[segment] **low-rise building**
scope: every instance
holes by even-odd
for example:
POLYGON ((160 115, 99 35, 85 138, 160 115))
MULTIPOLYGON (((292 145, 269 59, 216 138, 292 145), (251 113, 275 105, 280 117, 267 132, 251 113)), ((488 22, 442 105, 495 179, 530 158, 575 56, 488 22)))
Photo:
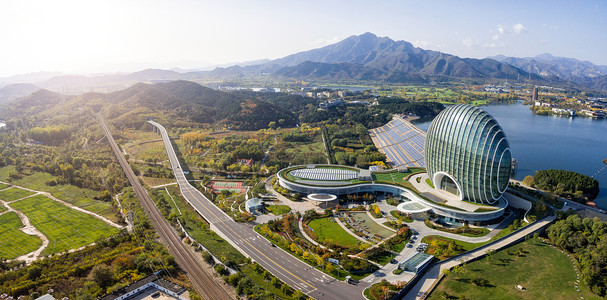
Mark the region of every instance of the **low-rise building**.
POLYGON ((249 199, 245 204, 245 207, 246 211, 252 214, 257 213, 262 213, 264 208, 263 201, 259 198, 251 198, 253 199, 249 199))

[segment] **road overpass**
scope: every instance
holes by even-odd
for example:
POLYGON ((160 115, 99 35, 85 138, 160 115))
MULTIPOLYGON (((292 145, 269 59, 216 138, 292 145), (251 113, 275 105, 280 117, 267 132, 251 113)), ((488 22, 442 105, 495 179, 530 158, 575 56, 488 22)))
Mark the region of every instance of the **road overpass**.
POLYGON ((188 250, 177 233, 163 218, 146 191, 141 184, 128 163, 122 152, 114 140, 110 131, 101 115, 97 114, 98 120, 116 158, 122 168, 145 212, 158 234, 160 238, 167 247, 169 251, 175 258, 178 264, 186 273, 193 285, 201 296, 205 299, 218 299, 227 300, 231 299, 228 293, 212 278, 212 274, 207 273, 200 264, 200 260, 195 258, 195 254, 188 250))
POLYGON ((189 183, 179 162, 166 129, 161 125, 153 121, 148 121, 153 127, 155 132, 160 134, 164 143, 170 163, 182 195, 197 212, 210 223, 211 228, 244 254, 254 260, 279 279, 293 287, 316 299, 365 299, 362 292, 369 284, 361 282, 356 285, 347 284, 325 274, 294 257, 280 248, 271 246, 269 241, 254 231, 251 225, 236 222, 216 206, 197 189, 189 183))

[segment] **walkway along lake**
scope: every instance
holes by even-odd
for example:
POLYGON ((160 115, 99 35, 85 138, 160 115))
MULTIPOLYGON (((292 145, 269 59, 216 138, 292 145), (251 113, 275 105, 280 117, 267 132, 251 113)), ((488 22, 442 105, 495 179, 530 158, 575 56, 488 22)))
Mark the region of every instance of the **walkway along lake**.
MULTIPOLYGON (((518 170, 513 178, 521 180, 528 175, 533 175, 536 170, 559 169, 574 171, 593 177, 599 181, 600 192, 595 202, 600 208, 607 209, 607 170, 604 166, 603 159, 607 158, 607 119, 595 120, 590 118, 580 117, 571 118, 552 116, 539 116, 532 113, 528 106, 520 102, 512 104, 493 104, 480 107, 495 118, 503 128, 509 141, 513 157, 518 160, 518 170)), ((431 122, 424 122, 415 125, 426 131, 431 122)))

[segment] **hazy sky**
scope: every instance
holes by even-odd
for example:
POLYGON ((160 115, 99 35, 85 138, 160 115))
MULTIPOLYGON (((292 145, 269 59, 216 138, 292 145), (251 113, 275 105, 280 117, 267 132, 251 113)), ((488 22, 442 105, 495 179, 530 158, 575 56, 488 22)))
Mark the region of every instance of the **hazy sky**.
POLYGON ((15 1, 1 0, 0 7, 0 76, 40 71, 81 72, 99 72, 132 71, 153 67, 168 68, 198 68, 206 65, 280 57, 297 52, 325 46, 350 36, 370 32, 397 40, 406 40, 420 47, 462 56, 479 58, 499 54, 510 56, 532 56, 547 52, 557 56, 573 57, 607 66, 607 2, 603 1, 397 1, 350 0, 346 1, 292 1, 288 0, 266 1, 134 0, 105 0, 101 1, 81 0, 25 0, 15 1))

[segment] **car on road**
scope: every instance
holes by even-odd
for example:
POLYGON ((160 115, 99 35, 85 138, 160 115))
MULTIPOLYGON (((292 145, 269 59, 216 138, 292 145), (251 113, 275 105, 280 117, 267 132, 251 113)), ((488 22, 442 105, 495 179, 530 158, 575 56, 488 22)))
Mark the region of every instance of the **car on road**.
POLYGON ((412 248, 414 246, 412 244, 408 244, 407 246, 408 248, 412 248))
POLYGON ((390 263, 395 264, 398 262, 396 259, 392 259, 391 258, 390 263))
POLYGON ((268 244, 272 247, 276 247, 275 244, 271 243, 268 244))

